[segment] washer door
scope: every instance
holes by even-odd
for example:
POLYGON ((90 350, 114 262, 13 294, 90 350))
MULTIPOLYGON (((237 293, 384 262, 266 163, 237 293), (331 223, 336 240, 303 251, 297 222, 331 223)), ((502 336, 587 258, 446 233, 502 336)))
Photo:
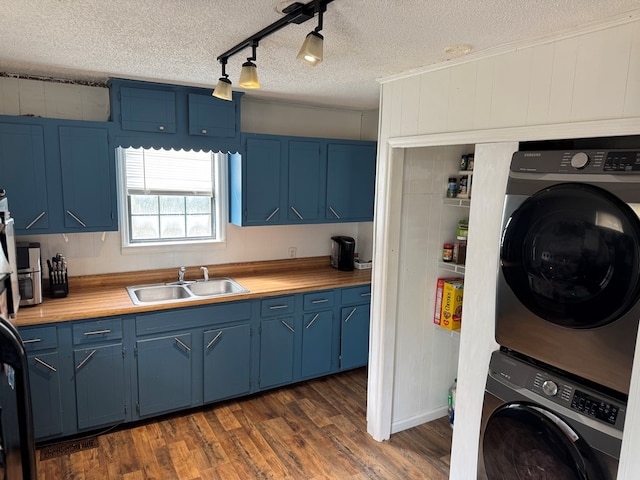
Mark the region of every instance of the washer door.
POLYGON ((600 480, 607 479, 592 450, 582 437, 559 417, 542 407, 532 404, 515 402, 503 405, 494 411, 487 422, 482 441, 483 459, 487 480, 600 480))
POLYGON ((610 193, 598 187, 572 183, 555 185, 540 191, 526 200, 512 213, 503 231, 501 246, 501 266, 505 281, 522 304, 541 318, 558 325, 574 328, 592 328, 613 322, 629 310, 636 302, 640 293, 640 222, 635 212, 626 204, 610 193))

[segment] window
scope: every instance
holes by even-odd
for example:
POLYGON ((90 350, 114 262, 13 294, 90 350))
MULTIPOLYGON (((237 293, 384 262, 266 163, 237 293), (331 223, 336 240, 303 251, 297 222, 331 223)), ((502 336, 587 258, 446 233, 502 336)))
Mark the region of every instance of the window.
POLYGON ((224 241, 224 220, 227 216, 226 185, 227 178, 225 154, 212 152, 163 150, 136 148, 118 148, 120 222, 124 246, 132 246, 224 241))

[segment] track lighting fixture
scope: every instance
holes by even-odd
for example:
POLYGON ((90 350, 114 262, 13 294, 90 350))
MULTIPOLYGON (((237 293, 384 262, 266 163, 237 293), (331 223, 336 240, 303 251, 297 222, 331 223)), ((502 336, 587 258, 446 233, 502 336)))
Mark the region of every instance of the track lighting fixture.
POLYGON ((253 61, 256 60, 256 51, 258 43, 257 41, 252 41, 252 56, 247 58, 247 62, 243 63, 240 75, 239 84, 240 86, 245 88, 256 89, 260 88, 260 84, 258 78, 257 67, 253 61))
POLYGON ((318 13, 318 26, 308 34, 297 56, 302 61, 310 65, 316 65, 323 60, 323 43, 324 37, 319 33, 323 27, 323 14, 326 10, 326 6, 334 0, 313 0, 305 4, 295 2, 282 10, 284 17, 251 36, 216 58, 222 65, 222 74, 212 94, 213 96, 226 100, 232 100, 231 83, 225 70, 228 59, 247 47, 252 47, 252 54, 242 66, 239 82, 240 86, 246 88, 260 88, 255 61, 256 57, 256 51, 259 41, 291 23, 301 24, 311 19, 318 13))
POLYGON ((226 74, 226 68, 227 59, 225 58, 220 60, 222 65, 222 75, 219 79, 217 84, 212 94, 215 97, 225 100, 232 101, 232 91, 231 82, 228 78, 228 74, 226 74))
POLYGON ((319 0, 316 1, 316 10, 318 14, 318 26, 307 35, 297 56, 297 59, 313 67, 323 61, 323 43, 324 37, 319 33, 323 26, 323 11, 326 10, 326 4, 319 0))

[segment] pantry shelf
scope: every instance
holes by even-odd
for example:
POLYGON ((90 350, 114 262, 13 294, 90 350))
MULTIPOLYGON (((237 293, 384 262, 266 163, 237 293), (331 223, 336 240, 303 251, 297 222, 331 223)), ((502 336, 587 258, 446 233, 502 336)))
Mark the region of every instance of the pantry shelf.
POLYGON ((464 274, 465 272, 465 266, 447 262, 439 261, 438 262, 438 268, 459 274, 464 274))
POLYGON ((443 198, 443 204, 445 205, 457 207, 470 207, 470 198, 451 198, 445 197, 447 198, 443 198))

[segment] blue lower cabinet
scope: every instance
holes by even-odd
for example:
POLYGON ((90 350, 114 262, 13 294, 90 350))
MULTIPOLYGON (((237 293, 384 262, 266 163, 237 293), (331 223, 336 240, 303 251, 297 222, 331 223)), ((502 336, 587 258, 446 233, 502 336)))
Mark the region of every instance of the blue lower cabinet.
POLYGON ((301 373, 302 378, 308 378, 331 373, 332 364, 333 313, 331 311, 323 311, 319 312, 305 314, 303 319, 302 340, 302 350, 301 373))
POLYGON ((127 404, 125 398, 125 362, 122 343, 111 345, 102 345, 89 348, 75 349, 73 353, 75 374, 77 420, 79 429, 91 428, 123 422, 126 418, 127 412, 127 404))
POLYGON ((251 361, 251 339, 250 324, 239 325, 204 331, 203 341, 204 363, 203 394, 205 403, 248 393, 250 389, 251 361))
POLYGON ((35 436, 37 440, 61 434, 63 430, 62 410, 60 376, 59 369, 60 365, 58 352, 28 354, 29 375, 35 436))
POLYGON ((191 351, 192 339, 191 332, 161 337, 139 340, 136 343, 138 390, 138 402, 137 409, 141 417, 157 414, 192 406, 192 355, 191 351))
POLYGON ((361 304, 341 308, 341 339, 340 370, 355 368, 368 364, 369 346, 370 310, 370 304, 361 304))
POLYGON ((294 351, 296 335, 294 317, 278 317, 272 319, 262 320, 260 330, 260 367, 259 388, 267 388, 292 382, 294 378, 294 351))

